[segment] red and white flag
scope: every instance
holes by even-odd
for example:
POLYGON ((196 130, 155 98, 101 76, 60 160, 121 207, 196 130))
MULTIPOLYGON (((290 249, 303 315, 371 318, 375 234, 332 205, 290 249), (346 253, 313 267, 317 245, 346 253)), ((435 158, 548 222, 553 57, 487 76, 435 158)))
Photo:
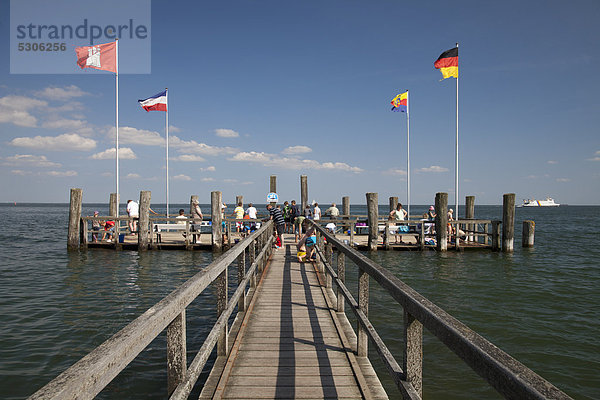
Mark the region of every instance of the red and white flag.
POLYGON ((159 93, 146 99, 137 100, 142 108, 147 111, 167 111, 167 90, 159 93))
POLYGON ((116 42, 110 42, 112 43, 100 44, 91 46, 79 47, 75 49, 77 57, 77 63, 82 69, 87 68, 91 68, 108 71, 116 73, 117 71, 117 65, 116 42))

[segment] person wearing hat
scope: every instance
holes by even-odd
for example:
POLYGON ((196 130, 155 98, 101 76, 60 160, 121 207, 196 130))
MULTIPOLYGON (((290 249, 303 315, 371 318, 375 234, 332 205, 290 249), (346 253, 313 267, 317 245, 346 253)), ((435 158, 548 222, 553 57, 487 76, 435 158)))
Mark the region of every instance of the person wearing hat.
MULTIPOLYGON (((100 231, 101 224, 100 220, 92 220, 92 238, 94 243, 98 242, 98 233, 96 233, 100 231)), ((98 217, 99 213, 98 211, 94 211, 94 215, 92 215, 96 218, 98 217)))
POLYGON ((436 216, 435 209, 433 205, 429 207, 429 210, 427 214, 430 221, 434 221, 436 216))

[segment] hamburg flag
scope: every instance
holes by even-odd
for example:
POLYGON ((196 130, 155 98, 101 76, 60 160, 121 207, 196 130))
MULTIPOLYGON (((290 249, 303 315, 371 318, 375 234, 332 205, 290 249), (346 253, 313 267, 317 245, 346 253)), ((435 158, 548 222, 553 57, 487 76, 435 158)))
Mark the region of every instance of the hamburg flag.
POLYGON ((407 112, 408 92, 408 91, 397 95, 394 99, 392 99, 391 103, 393 106, 391 110, 397 112, 407 112))
POLYGON ((443 52, 435 62, 434 65, 435 68, 440 70, 443 75, 443 79, 447 78, 452 77, 458 78, 458 46, 447 51, 443 52))
POLYGON ((157 94, 146 99, 138 100, 141 107, 148 112, 151 111, 167 111, 167 90, 165 90, 157 94))
POLYGON ((116 42, 110 42, 110 43, 94 45, 92 46, 78 47, 75 49, 77 58, 77 63, 82 69, 91 68, 108 71, 116 73, 117 72, 116 49, 116 42))

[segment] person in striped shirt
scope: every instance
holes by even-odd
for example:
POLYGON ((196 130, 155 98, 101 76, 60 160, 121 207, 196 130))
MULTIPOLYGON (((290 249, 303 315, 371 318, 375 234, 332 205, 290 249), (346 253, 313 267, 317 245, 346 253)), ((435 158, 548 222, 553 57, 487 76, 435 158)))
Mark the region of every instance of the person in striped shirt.
POLYGON ((281 243, 282 248, 283 246, 283 236, 285 225, 285 220, 282 212, 280 208, 274 207, 270 204, 266 207, 270 214, 270 219, 272 219, 275 225, 276 229, 276 235, 280 238, 281 243))

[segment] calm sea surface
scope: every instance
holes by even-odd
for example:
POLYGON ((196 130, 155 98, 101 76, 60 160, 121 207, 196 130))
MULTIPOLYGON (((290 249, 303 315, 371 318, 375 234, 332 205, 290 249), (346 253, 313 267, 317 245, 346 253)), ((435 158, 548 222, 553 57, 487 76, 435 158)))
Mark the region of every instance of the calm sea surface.
MULTIPOLYGON (((600 399, 600 206, 562 206, 557 209, 517 209, 515 252, 511 254, 480 252, 454 253, 382 251, 368 255, 451 314, 573 397, 580 399, 600 399), (531 219, 536 222, 535 249, 520 248, 521 220, 531 219)), ((70 253, 66 251, 67 205, 0 205, 0 253, 0 399, 18 399, 27 397, 126 325, 212 261, 210 252, 166 251, 135 252, 92 249, 70 253)), ((424 398, 445 399, 497 398, 498 394, 426 331, 424 337, 424 398)), ((166 398, 165 338, 163 333, 101 394, 100 398, 166 398)), ((402 359, 402 311, 391 298, 371 283, 370 318, 398 360, 402 359)), ((188 307, 188 360, 198 350, 215 319, 213 293, 209 290, 188 307)), ((501 206, 476 206, 476 218, 501 219, 501 206)), ((398 398, 374 353, 372 359, 392 398, 398 398)), ((90 216, 96 208, 106 216, 106 205, 86 205, 83 213, 90 216)), ((353 206, 352 214, 366 214, 365 206, 353 206)), ((412 206, 412 213, 425 212, 425 206, 412 206)), ((354 275, 349 273, 351 289, 354 275)))

